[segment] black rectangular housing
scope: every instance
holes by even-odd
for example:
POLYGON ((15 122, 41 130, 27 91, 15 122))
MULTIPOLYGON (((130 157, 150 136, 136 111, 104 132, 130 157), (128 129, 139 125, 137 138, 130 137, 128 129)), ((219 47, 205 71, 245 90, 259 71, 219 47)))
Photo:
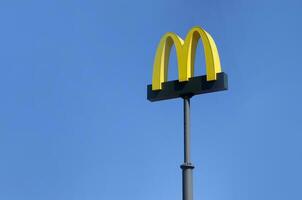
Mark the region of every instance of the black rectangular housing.
POLYGON ((207 81, 206 79, 206 75, 202 76, 193 77, 188 80, 190 81, 182 82, 177 81, 179 80, 169 81, 162 84, 162 89, 160 90, 152 90, 152 85, 148 85, 147 88, 147 99, 152 102, 156 101, 165 100, 181 97, 192 97, 192 96, 201 94, 214 92, 226 90, 228 89, 228 81, 227 74, 223 72, 217 74, 217 80, 211 81, 207 81))

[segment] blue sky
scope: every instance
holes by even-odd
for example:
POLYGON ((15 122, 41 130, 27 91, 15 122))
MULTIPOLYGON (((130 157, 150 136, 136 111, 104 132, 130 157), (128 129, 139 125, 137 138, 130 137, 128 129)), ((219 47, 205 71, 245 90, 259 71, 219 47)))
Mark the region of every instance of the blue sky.
MULTIPOLYGON (((182 99, 152 103, 146 101, 146 85, 151 83, 152 68, 155 51, 160 38, 165 32, 172 31, 183 37, 192 26, 200 25, 212 35, 217 44, 223 69, 229 76, 229 91, 198 96, 192 98, 192 160, 194 164, 194 198, 208 200, 267 200, 302 199, 301 187, 302 181, 301 88, 302 2, 292 0, 282 1, 270 0, 238 1, 207 0, 203 1, 167 0, 138 1, 56 0, 49 1, 27 0, 1 0, 0 5, 0 92, 0 200, 115 200, 119 199, 134 200, 154 200, 181 199, 181 171, 179 167, 182 162, 182 99)), ((197 47, 196 74, 204 74, 202 48, 197 47)), ((169 80, 177 78, 175 51, 172 51, 169 80)))

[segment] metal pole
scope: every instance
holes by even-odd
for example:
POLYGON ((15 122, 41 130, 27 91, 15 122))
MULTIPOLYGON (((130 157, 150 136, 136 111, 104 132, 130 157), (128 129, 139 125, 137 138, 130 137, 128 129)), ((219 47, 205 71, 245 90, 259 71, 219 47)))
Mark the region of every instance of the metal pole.
POLYGON ((182 173, 183 200, 193 200, 193 183, 192 172, 194 168, 190 160, 190 97, 184 97, 184 147, 184 163, 181 165, 182 173))

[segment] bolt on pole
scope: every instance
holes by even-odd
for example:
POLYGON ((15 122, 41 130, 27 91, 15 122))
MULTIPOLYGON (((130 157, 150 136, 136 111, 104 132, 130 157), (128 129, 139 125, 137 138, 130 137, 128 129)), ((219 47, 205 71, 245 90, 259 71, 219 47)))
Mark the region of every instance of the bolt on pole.
POLYGON ((183 196, 183 200, 193 200, 193 181, 192 172, 194 168, 194 167, 191 162, 190 157, 190 97, 185 97, 183 98, 184 102, 184 162, 181 166, 182 172, 182 182, 183 196))

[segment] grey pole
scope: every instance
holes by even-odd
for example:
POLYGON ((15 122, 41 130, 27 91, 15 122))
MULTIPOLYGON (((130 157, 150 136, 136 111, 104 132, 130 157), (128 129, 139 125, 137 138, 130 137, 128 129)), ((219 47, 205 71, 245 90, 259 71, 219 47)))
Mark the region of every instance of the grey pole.
POLYGON ((182 178, 183 196, 183 200, 193 200, 193 183, 192 172, 194 168, 190 160, 190 97, 184 97, 184 147, 184 162, 181 166, 182 172, 182 178))

